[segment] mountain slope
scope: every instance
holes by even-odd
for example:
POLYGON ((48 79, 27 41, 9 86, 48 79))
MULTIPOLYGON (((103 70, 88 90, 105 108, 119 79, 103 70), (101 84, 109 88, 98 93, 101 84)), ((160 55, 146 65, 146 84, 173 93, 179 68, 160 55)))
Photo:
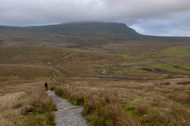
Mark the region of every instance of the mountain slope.
POLYGON ((33 45, 46 46, 53 45, 57 44, 58 47, 61 43, 66 45, 70 44, 69 47, 74 46, 72 45, 77 45, 77 47, 86 46, 100 45, 112 43, 120 43, 127 42, 132 40, 135 41, 158 42, 190 42, 190 37, 168 37, 150 36, 142 35, 138 33, 134 30, 122 23, 99 22, 77 22, 73 23, 67 23, 55 25, 40 26, 20 27, 4 26, 0 26, 0 45, 33 45))
POLYGON ((5 30, 11 32, 16 32, 14 31, 21 32, 39 32, 55 34, 68 35, 84 36, 88 35, 86 36, 109 35, 115 34, 118 35, 130 35, 136 36, 134 35, 139 35, 136 31, 128 27, 124 24, 120 23, 112 23, 94 22, 80 22, 76 23, 68 23, 56 25, 42 26, 23 27, 14 27, 0 26, 0 30, 5 30))
MULTIPOLYGON (((128 27, 124 24, 118 23, 111 23, 93 22, 84 22, 82 23, 69 23, 58 25, 50 26, 46 26, 40 27, 43 32, 55 33, 59 34, 72 35, 96 35, 111 34, 115 34, 132 35, 138 35, 138 33, 128 27)), ((39 27, 35 27, 33 28, 37 28, 39 27)))

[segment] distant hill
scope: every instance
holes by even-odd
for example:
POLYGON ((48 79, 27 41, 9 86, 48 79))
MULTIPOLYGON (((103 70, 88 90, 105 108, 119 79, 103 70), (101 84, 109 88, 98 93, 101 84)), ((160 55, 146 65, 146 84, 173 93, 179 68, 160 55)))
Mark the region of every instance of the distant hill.
POLYGON ((53 43, 66 44, 77 45, 77 47, 99 45, 111 43, 119 43, 133 40, 138 41, 153 41, 158 42, 156 41, 163 42, 161 41, 170 42, 190 42, 190 38, 188 37, 158 37, 152 36, 142 35, 138 33, 134 30, 130 28, 123 23, 101 22, 76 22, 72 23, 67 23, 55 25, 40 26, 20 27, 4 26, 0 26, 0 45, 35 45, 46 46, 53 43))
POLYGON ((36 32, 56 34, 67 35, 73 35, 80 36, 78 35, 87 36, 107 35, 117 34, 120 35, 130 35, 128 36, 135 35, 139 35, 136 31, 126 26, 125 24, 121 23, 113 23, 95 22, 78 22, 74 23, 67 23, 55 25, 40 26, 24 27, 14 27, 4 26, 0 26, 0 30, 5 30, 11 32, 16 32, 14 31, 21 32, 36 32))

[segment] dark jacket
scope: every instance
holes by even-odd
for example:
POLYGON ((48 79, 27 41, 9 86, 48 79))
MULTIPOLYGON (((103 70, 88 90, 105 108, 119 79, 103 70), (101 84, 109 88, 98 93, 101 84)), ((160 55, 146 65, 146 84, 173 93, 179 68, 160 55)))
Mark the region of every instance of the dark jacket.
POLYGON ((48 87, 47 81, 44 85, 46 86, 44 87, 48 87))

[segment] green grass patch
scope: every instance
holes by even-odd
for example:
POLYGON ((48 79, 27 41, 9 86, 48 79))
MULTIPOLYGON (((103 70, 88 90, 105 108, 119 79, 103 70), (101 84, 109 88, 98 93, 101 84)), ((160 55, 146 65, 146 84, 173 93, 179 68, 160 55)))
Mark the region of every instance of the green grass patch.
POLYGON ((170 47, 164 50, 161 50, 161 52, 162 54, 167 56, 174 57, 179 56, 186 55, 190 54, 190 46, 188 45, 186 46, 176 46, 170 47))
POLYGON ((122 54, 122 59, 135 59, 139 58, 137 59, 141 58, 140 59, 145 57, 141 56, 129 56, 125 54, 122 54))
POLYGON ((105 70, 101 68, 100 73, 102 74, 104 71, 105 70))
MULTIPOLYGON (((189 72, 183 69, 177 68, 175 68, 173 64, 165 63, 161 63, 163 64, 154 64, 147 67, 148 68, 153 68, 151 69, 156 68, 158 68, 164 71, 157 71, 163 73, 168 73, 166 72, 171 73, 181 73, 188 74, 189 72)), ((178 64, 181 65, 183 64, 178 64)))

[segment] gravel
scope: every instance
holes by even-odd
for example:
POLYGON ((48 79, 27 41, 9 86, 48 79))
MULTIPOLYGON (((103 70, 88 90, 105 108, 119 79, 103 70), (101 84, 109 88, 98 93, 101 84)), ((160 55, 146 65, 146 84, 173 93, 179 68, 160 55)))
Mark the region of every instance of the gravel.
POLYGON ((88 126, 87 121, 84 117, 83 119, 82 113, 81 113, 83 109, 83 107, 75 106, 70 103, 66 100, 58 97, 58 96, 55 95, 55 93, 49 90, 48 92, 47 90, 47 93, 52 99, 56 106, 57 110, 57 111, 52 112, 54 113, 56 126, 88 126))

